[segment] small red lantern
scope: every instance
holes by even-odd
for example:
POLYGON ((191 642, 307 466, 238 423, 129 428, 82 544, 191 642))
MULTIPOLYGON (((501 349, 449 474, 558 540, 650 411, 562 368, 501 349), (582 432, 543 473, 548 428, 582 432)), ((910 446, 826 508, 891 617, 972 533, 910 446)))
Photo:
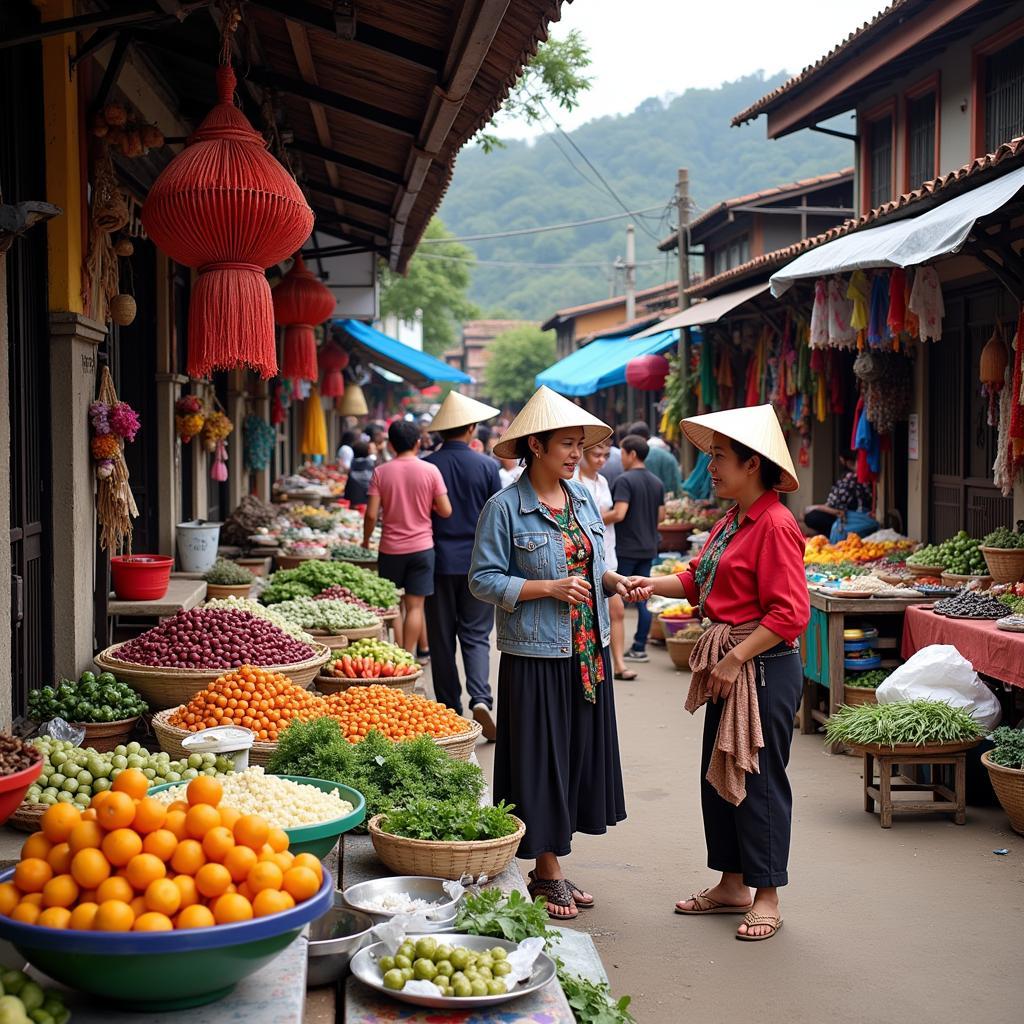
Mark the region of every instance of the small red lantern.
POLYGON ((626 381, 629 386, 642 391, 655 391, 663 389, 666 378, 670 370, 670 365, 667 359, 660 355, 652 354, 633 358, 626 365, 626 381))
POLYGON ((235 74, 229 65, 217 69, 218 101, 184 149, 161 173, 150 190, 142 210, 142 222, 151 240, 174 260, 200 271, 191 295, 188 340, 188 373, 194 377, 205 377, 215 368, 229 369, 245 364, 266 378, 277 373, 273 307, 264 269, 284 259, 304 242, 313 228, 313 213, 295 181, 266 148, 266 143, 234 105, 235 74))
POLYGON ((328 319, 335 310, 335 297, 306 267, 300 255, 296 254, 292 268, 272 290, 275 322, 285 327, 284 350, 281 376, 315 382, 318 378, 317 353, 314 327, 328 319))
POLYGON ((348 353, 334 342, 329 340, 321 348, 318 356, 320 369, 323 375, 321 394, 325 397, 334 398, 344 395, 344 380, 342 372, 349 364, 350 358, 348 353))

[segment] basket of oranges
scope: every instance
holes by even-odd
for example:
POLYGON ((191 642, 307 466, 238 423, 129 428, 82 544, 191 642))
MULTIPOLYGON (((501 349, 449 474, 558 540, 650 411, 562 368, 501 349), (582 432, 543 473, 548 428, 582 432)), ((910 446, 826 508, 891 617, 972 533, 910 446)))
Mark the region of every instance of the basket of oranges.
POLYGON ((222 787, 216 779, 203 775, 189 782, 185 800, 167 805, 147 795, 149 780, 135 768, 118 774, 110 790, 98 793, 84 812, 66 802, 48 807, 39 830, 25 841, 18 864, 0 873, 0 937, 13 944, 29 963, 59 982, 122 1006, 147 1010, 184 1008, 211 1002, 230 992, 236 983, 274 958, 331 905, 333 881, 314 855, 290 853, 288 836, 256 815, 245 815, 222 804, 222 787))

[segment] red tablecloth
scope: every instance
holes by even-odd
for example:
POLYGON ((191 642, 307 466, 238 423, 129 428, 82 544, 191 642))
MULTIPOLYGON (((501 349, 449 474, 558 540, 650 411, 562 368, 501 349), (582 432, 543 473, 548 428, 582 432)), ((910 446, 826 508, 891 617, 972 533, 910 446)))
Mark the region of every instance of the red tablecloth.
POLYGON ((905 614, 900 655, 906 659, 925 646, 936 644, 951 644, 973 665, 976 671, 1011 685, 1024 687, 1024 634, 998 630, 993 621, 950 619, 936 614, 924 606, 910 606, 905 614))

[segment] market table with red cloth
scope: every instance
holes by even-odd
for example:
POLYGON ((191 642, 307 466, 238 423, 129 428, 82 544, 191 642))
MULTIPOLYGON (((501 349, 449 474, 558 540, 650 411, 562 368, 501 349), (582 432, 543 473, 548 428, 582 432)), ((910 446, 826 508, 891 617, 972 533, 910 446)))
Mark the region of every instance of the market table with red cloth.
POLYGON ((1013 686, 1024 687, 1024 634, 997 629, 993 620, 951 619, 935 614, 929 606, 911 606, 906 609, 901 646, 901 655, 905 660, 924 647, 934 644, 951 644, 971 663, 977 672, 1013 686))

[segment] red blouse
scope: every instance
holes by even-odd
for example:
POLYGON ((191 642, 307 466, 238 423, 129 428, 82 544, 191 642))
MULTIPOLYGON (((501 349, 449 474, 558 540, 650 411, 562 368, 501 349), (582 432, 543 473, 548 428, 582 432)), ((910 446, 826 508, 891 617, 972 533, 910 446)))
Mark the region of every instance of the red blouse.
MULTIPOLYGON (((809 622, 810 606, 803 559, 806 542, 792 514, 780 501, 776 491, 767 492, 751 506, 724 550, 704 610, 707 618, 735 626, 756 620, 790 644, 801 635, 809 622)), ((688 600, 696 606, 699 597, 694 572, 709 545, 705 544, 700 556, 690 563, 690 568, 678 575, 688 600)), ((739 512, 735 507, 712 528, 708 543, 739 512)))

